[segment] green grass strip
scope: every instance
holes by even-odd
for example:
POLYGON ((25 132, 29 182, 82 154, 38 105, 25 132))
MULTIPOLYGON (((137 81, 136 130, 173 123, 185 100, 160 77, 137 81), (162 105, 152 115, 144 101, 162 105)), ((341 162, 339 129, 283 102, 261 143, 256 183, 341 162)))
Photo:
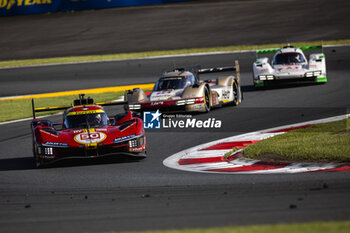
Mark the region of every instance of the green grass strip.
POLYGON ((224 154, 224 158, 228 158, 228 157, 238 150, 235 146, 233 149, 228 152, 224 154))
MULTIPOLYGON (((203 53, 218 52, 225 52, 245 50, 252 50, 274 48, 281 48, 287 44, 277 43, 279 44, 252 45, 227 46, 223 47, 198 48, 175 50, 153 51, 146 52, 128 53, 115 54, 99 55, 85 56, 63 57, 52 58, 19 60, 5 61, 0 61, 0 68, 23 67, 28 66, 32 66, 54 64, 60 64, 82 62, 94 62, 98 61, 119 60, 153 57, 156 56, 177 55, 182 54, 203 53)), ((321 41, 306 42, 302 42, 290 43, 292 45, 300 47, 301 46, 307 46, 328 45, 350 44, 350 39, 343 40, 321 41)))
POLYGON ((78 96, 79 94, 83 93, 87 95, 93 94, 108 93, 112 93, 121 92, 134 89, 135 88, 139 88, 145 90, 149 90, 153 89, 154 83, 150 83, 148 84, 137 84, 133 85, 117 86, 107 87, 97 88, 87 89, 75 90, 67 91, 55 92, 38 94, 26 95, 18 96, 6 97, 0 98, 0 102, 12 99, 21 99, 46 98, 53 97, 70 96, 74 95, 78 96))
MULTIPOLYGON (((273 49, 265 49, 257 50, 256 53, 259 54, 270 53, 274 53, 280 50, 280 48, 282 48, 285 46, 280 46, 280 47, 273 49)), ((295 48, 298 48, 304 51, 309 50, 317 50, 322 49, 322 46, 320 45, 316 45, 312 46, 300 46, 295 48)))
POLYGON ((243 152, 245 157, 267 161, 294 161, 317 162, 350 162, 350 118, 343 120, 334 122, 315 125, 308 128, 295 130, 260 141, 246 148, 243 152))
MULTIPOLYGON (((32 117, 32 110, 31 99, 20 99, 18 100, 8 100, 0 101, 0 109, 2 109, 0 115, 0 122, 15 120, 32 117)), ((71 105, 75 99, 79 96, 75 95, 69 95, 67 96, 54 97, 46 98, 40 98, 34 99, 36 108, 43 107, 60 106, 64 106, 71 105)), ((115 100, 122 96, 125 92, 108 92, 110 93, 94 94, 89 94, 85 97, 92 97, 96 103, 101 102, 115 100)), ((35 114, 38 116, 52 114, 59 112, 58 110, 53 112, 41 112, 35 114)))
POLYGON ((160 230, 144 231, 140 231, 126 232, 129 233, 350 233, 350 221, 340 221, 338 222, 321 222, 303 223, 287 224, 265 225, 242 226, 222 227, 211 228, 201 229, 195 229, 173 230, 160 230))

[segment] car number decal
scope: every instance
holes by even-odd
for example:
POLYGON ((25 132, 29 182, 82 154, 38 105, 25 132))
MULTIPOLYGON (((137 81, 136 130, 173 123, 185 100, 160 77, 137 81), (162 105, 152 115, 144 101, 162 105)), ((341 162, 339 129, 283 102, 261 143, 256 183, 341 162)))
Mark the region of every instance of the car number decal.
POLYGON ((99 132, 92 132, 88 133, 83 133, 77 134, 74 138, 74 139, 77 143, 84 144, 98 143, 101 142, 107 138, 106 134, 99 132))

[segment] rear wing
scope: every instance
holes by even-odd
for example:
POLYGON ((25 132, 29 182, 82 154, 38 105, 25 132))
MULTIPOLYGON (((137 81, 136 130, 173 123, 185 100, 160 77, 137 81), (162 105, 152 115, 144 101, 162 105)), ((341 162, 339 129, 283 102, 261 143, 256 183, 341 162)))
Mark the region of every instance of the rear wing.
POLYGON ((233 66, 220 67, 204 68, 200 68, 200 66, 198 65, 193 66, 186 68, 177 68, 172 71, 180 71, 184 72, 185 71, 189 71, 195 75, 197 81, 199 82, 199 74, 213 73, 222 72, 232 71, 236 71, 236 75, 239 81, 240 81, 240 72, 239 61, 237 60, 235 60, 235 65, 233 66))
POLYGON ((93 104, 101 106, 123 105, 128 103, 125 101, 110 101, 106 102, 94 103, 94 101, 92 98, 88 97, 89 98, 84 98, 85 94, 79 94, 79 99, 74 100, 73 104, 72 105, 60 106, 47 107, 35 108, 34 98, 33 100, 32 98, 32 111, 33 119, 36 119, 36 113, 39 112, 44 112, 66 110, 72 107, 82 105, 89 105, 93 104))
MULTIPOLYGON (((280 48, 273 48, 269 49, 266 49, 256 50, 256 54, 262 54, 271 53, 275 53, 280 50, 282 49, 280 48)), ((312 50, 316 50, 323 49, 323 46, 322 45, 318 45, 316 46, 305 46, 295 47, 297 48, 303 50, 301 51, 312 50)), ((291 46, 286 46, 282 48, 287 48, 289 47, 294 48, 291 46)))
POLYGON ((240 84, 240 70, 239 61, 237 60, 235 60, 235 65, 233 66, 223 67, 219 67, 209 68, 199 69, 198 72, 200 74, 208 73, 221 72, 234 71, 236 72, 236 76, 239 84, 240 84))
POLYGON ((221 72, 232 71, 236 71, 236 66, 230 66, 228 67, 221 67, 207 68, 199 69, 198 72, 200 74, 208 73, 221 72))

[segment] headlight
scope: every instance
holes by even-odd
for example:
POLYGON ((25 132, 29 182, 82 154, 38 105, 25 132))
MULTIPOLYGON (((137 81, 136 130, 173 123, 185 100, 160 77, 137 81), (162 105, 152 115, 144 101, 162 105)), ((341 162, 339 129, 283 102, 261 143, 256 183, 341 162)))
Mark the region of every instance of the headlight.
POLYGON ((314 74, 314 76, 318 76, 321 75, 321 71, 315 71, 314 74))
POLYGON ((179 106, 187 104, 186 103, 186 101, 184 100, 179 100, 178 102, 177 100, 175 104, 179 106))
POLYGON ((186 102, 186 104, 194 104, 196 101, 196 99, 187 99, 186 102))
POLYGON ((196 99, 188 99, 184 100, 178 100, 175 104, 178 106, 190 104, 195 104, 196 103, 196 99))
POLYGON ((40 155, 53 155, 53 148, 51 147, 40 147, 40 145, 37 149, 37 153, 40 155))
POLYGON ((304 75, 307 77, 312 77, 319 76, 323 73, 320 71, 315 71, 311 72, 308 72, 304 75))
POLYGON ((272 75, 268 75, 266 76, 267 80, 273 80, 274 78, 274 76, 272 75))
POLYGON ((264 75, 262 75, 258 77, 260 78, 258 79, 263 80, 267 80, 267 77, 264 75))
POLYGON ((307 77, 313 77, 313 72, 308 72, 304 75, 307 77))
POLYGON ((129 109, 132 110, 137 110, 141 109, 141 105, 139 104, 135 104, 133 105, 129 105, 129 109))
POLYGON ((129 146, 132 148, 137 148, 143 146, 144 142, 144 138, 143 134, 140 134, 138 137, 129 141, 129 146))

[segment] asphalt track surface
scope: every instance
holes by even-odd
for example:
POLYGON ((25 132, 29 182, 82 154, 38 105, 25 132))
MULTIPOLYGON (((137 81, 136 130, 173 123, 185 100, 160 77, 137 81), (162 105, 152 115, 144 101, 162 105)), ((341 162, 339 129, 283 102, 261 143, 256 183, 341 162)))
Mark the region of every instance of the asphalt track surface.
MULTIPOLYGON (((230 65, 239 56, 242 67, 242 87, 244 91, 244 101, 239 107, 229 106, 194 116, 203 120, 212 117, 222 120, 223 128, 217 131, 203 130, 151 130, 147 131, 148 158, 139 162, 113 158, 94 161, 65 161, 46 169, 34 169, 32 162, 29 121, 9 124, 0 126, 0 183, 0 232, 94 232, 130 230, 176 229, 192 227, 202 227, 290 222, 298 222, 340 220, 348 220, 350 215, 350 204, 348 200, 350 192, 349 172, 296 174, 288 175, 236 175, 202 174, 174 170, 163 166, 162 161, 169 156, 177 152, 196 145, 225 137, 261 129, 326 117, 345 113, 349 105, 350 94, 348 90, 350 83, 348 78, 350 57, 349 47, 326 48, 329 83, 322 85, 306 85, 258 90, 252 89, 251 71, 250 71, 253 53, 175 58, 178 63, 189 63, 230 65)), ((124 74, 131 73, 129 82, 140 82, 138 78, 133 78, 134 67, 144 67, 152 62, 160 67, 167 67, 173 59, 159 59, 142 61, 128 61, 129 65, 124 67, 124 74)), ((102 64, 76 65, 81 68, 85 66, 99 70, 99 66, 112 70, 126 62, 111 62, 102 64)), ((29 68, 39 72, 51 68, 55 70, 72 69, 75 65, 53 67, 29 68)), ((141 79, 147 82, 156 79, 150 71, 141 79)), ((121 110, 116 107, 107 109, 112 115, 121 110)), ((52 121, 60 121, 61 116, 51 116, 52 121)), ((123 79, 116 79, 114 84, 123 83, 123 79)), ((201 78, 216 78, 216 74, 201 78)), ((22 69, 7 70, 15 73, 22 69)))
POLYGON ((282 0, 228 0, 208 1, 198 0, 185 3, 140 7, 131 7, 100 10, 10 17, 1 17, 0 22, 1 35, 0 40, 0 60, 6 60, 30 58, 101 54, 192 48, 210 47, 248 44, 285 43, 290 42, 324 40, 345 39, 350 38, 348 27, 350 23, 350 2, 346 0, 282 0))
MULTIPOLYGON (((46 169, 34 169, 32 162, 29 121, 0 125, 0 232, 96 232, 132 230, 175 229, 198 227, 294 222, 349 220, 350 206, 348 199, 350 192, 349 172, 272 175, 237 175, 201 174, 174 170, 161 165, 164 159, 177 152, 196 145, 225 137, 262 129, 343 114, 349 109, 350 93, 348 89, 350 82, 349 77, 350 47, 325 49, 329 82, 324 85, 306 85, 256 90, 252 89, 251 66, 256 56, 252 53, 187 57, 147 60, 136 60, 100 63, 0 70, 1 96, 16 95, 149 82, 155 81, 161 72, 175 66, 200 64, 204 67, 233 64, 239 58, 242 70, 242 86, 244 93, 244 102, 238 107, 227 107, 194 116, 203 119, 214 117, 223 121, 223 129, 216 131, 163 131, 147 131, 148 158, 139 162, 113 158, 94 161, 67 161, 46 169)), ((309 25, 308 30, 316 30, 311 33, 304 28, 297 32, 300 40, 327 39, 348 38, 346 7, 336 9, 316 19, 312 16, 308 20, 322 22, 325 30, 317 30, 309 25), (335 24, 329 18, 333 16, 335 24)), ((41 44, 25 47, 19 43, 17 49, 4 51, 6 61, 9 57, 23 58, 30 56, 59 55, 63 48, 67 48, 64 55, 81 53, 92 40, 82 42, 82 47, 75 50, 68 46, 76 40, 73 35, 66 44, 54 43, 46 47, 41 44)), ((17 35, 9 31, 10 36, 21 41, 20 21, 36 22, 46 29, 46 25, 41 25, 42 16, 23 16, 14 18, 2 18, 0 23, 15 21, 18 26, 17 35)), ((258 4, 262 2, 274 5, 300 3, 315 6, 315 2, 326 3, 322 1, 252 1, 241 2, 232 1, 218 4, 258 4)), ((254 29, 245 34, 252 44, 265 37, 264 42, 274 42, 268 32, 253 36, 254 29)), ((40 36, 47 39, 53 35, 42 31, 40 35, 33 33, 33 42, 40 36)), ((283 22, 275 24, 276 29, 286 34, 283 22)), ((307 7, 309 14, 323 12, 318 8, 307 7)), ((75 14, 61 13, 74 24, 75 14)), ((59 16, 56 21, 58 31, 63 27, 59 16)), ((105 51, 116 51, 106 41, 105 51)), ((111 115, 121 110, 116 107, 108 109, 111 115)), ((334 6, 349 3, 334 0, 334 6)), ((62 117, 54 116, 49 118, 58 122, 62 117)), ((52 14, 45 22, 49 23, 51 18, 60 14, 52 14)), ((109 9, 107 15, 111 15, 116 9, 109 9)), ((290 22, 292 28, 299 28, 297 24, 290 22)), ((202 78, 215 78, 217 75, 210 75, 202 78)), ((83 12, 78 15, 92 14, 94 12, 83 12)), ((295 39, 290 33, 284 37, 295 39)), ((294 7, 295 12, 305 8, 294 7)), ((124 8, 127 13, 134 8, 124 8)), ((262 27, 261 22, 252 24, 262 27)), ((230 38, 235 38, 239 34, 235 33, 230 38)), ((112 34, 108 33, 104 36, 110 38, 112 34)), ((285 41, 277 37, 276 42, 285 41)), ((8 49, 16 47, 10 43, 8 49)), ((218 29, 218 32, 231 31, 218 29)), ((273 21, 277 16, 267 19, 273 21)), ((251 14, 252 19, 258 15, 251 14)))

